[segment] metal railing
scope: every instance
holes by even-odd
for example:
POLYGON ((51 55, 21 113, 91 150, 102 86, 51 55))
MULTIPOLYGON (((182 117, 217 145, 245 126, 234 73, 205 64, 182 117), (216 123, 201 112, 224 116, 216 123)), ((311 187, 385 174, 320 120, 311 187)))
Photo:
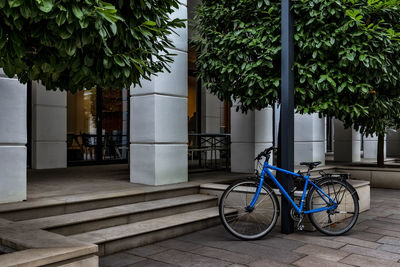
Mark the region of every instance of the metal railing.
POLYGON ((190 164, 188 165, 192 168, 209 168, 214 169, 223 168, 230 169, 230 146, 231 142, 230 138, 230 134, 218 134, 200 133, 198 134, 189 134, 188 152, 189 160, 190 164))

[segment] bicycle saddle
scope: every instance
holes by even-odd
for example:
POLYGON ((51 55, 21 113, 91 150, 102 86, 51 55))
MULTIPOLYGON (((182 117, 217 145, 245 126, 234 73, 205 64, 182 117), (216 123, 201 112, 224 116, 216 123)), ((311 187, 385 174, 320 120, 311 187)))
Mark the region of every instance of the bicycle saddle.
POLYGON ((311 170, 317 166, 321 164, 321 162, 319 161, 315 162, 300 162, 300 165, 308 166, 310 170, 311 170))

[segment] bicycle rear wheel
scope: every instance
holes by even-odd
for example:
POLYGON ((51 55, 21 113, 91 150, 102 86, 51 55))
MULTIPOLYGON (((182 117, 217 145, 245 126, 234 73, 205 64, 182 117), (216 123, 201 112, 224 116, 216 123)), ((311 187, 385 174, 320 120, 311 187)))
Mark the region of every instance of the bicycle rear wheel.
MULTIPOLYGON (((309 214, 310 221, 317 230, 327 235, 342 235, 351 229, 355 224, 358 218, 359 210, 358 196, 355 189, 347 182, 334 178, 328 178, 320 181, 317 185, 322 191, 329 195, 331 199, 335 201, 338 205, 334 210, 327 210, 309 214)), ((326 203, 323 198, 328 199, 314 186, 307 195, 307 206, 308 210, 332 206, 333 203, 326 203)))
POLYGON ((263 184, 260 194, 252 210, 248 208, 256 192, 259 185, 259 181, 255 179, 248 179, 235 182, 226 189, 221 198, 219 205, 219 212, 222 223, 227 230, 233 235, 241 239, 248 240, 254 240, 262 237, 272 230, 276 223, 279 213, 279 206, 277 198, 272 189, 268 185, 263 184))

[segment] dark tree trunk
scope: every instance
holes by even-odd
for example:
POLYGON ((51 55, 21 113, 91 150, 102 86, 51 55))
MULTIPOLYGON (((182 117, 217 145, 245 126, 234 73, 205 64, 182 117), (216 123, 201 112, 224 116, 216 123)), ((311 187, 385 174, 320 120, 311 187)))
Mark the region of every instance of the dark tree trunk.
POLYGON ((379 134, 378 137, 377 161, 378 167, 384 167, 384 134, 379 134))

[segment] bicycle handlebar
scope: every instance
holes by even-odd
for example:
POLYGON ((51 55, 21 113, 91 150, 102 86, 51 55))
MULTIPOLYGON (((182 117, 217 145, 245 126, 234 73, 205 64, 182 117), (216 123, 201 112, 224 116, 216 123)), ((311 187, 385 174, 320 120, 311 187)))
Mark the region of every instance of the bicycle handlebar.
POLYGON ((264 157, 266 158, 269 159, 271 151, 276 151, 277 149, 278 148, 272 146, 268 148, 263 151, 259 154, 257 156, 255 159, 256 160, 261 160, 263 156, 264 157))

